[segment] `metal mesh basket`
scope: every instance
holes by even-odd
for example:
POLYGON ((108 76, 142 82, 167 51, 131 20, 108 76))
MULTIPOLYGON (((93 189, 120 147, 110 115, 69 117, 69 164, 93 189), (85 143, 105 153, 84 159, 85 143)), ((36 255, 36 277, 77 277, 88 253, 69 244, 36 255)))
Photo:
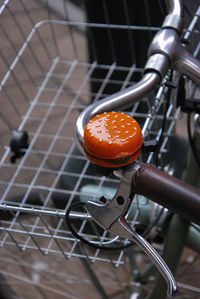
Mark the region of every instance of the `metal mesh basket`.
MULTIPOLYGON (((80 1, 79 6, 70 1, 58 1, 56 8, 51 0, 41 4, 40 2, 22 1, 4 1, 0 9, 1 27, 1 110, 0 114, 1 154, 0 168, 1 222, 0 246, 5 247, 16 246, 21 250, 35 249, 46 255, 50 253, 63 256, 68 259, 75 257, 88 258, 91 262, 104 261, 118 266, 126 261, 123 250, 110 254, 82 247, 79 241, 70 234, 65 222, 65 214, 71 203, 77 200, 84 201, 90 199, 97 200, 103 195, 111 198, 119 183, 115 177, 106 177, 98 175, 93 165, 79 153, 75 146, 73 134, 74 124, 80 112, 93 101, 97 101, 109 94, 129 86, 140 79, 145 61, 147 45, 158 28, 162 19, 154 22, 151 27, 144 9, 140 14, 145 22, 141 25, 138 19, 131 20, 131 12, 127 2, 123 1, 117 9, 122 12, 122 19, 111 16, 109 3, 102 1, 102 17, 95 22, 90 1, 80 1), (141 35, 143 39, 144 45, 141 50, 141 35)), ((162 138, 159 153, 143 154, 140 159, 145 162, 154 163, 161 169, 174 162, 170 153, 176 131, 176 124, 180 118, 180 109, 176 107, 176 91, 169 89, 169 82, 172 78, 171 70, 156 91, 126 112, 136 118, 140 122, 145 140, 162 138), (162 128, 165 111, 166 119, 163 135, 162 128)), ((90 220, 86 213, 78 211, 72 215, 74 223, 79 222, 79 232, 91 240, 102 242, 113 242, 114 237, 104 231, 94 229, 90 224, 90 220)), ((147 199, 136 198, 133 211, 128 220, 136 225, 141 222, 140 204, 152 207, 147 199)), ((196 26, 199 18, 198 11, 186 33, 187 39, 193 31, 194 35, 199 33, 196 26)), ((193 42, 195 56, 199 54, 199 44, 193 42)), ((177 74, 173 73, 173 80, 175 84, 177 74)))
MULTIPOLYGON (((5 0, 0 8, 1 28, 0 65, 1 63, 0 84, 0 132, 1 136, 0 151, 0 196, 0 220, 1 272, 22 298, 27 298, 27 292, 35 298, 88 298, 88 288, 91 298, 99 298, 96 292, 103 298, 107 298, 105 292, 123 299, 130 294, 132 288, 141 287, 133 281, 133 265, 130 260, 126 264, 127 254, 123 249, 113 252, 107 252, 85 246, 72 235, 66 224, 65 215, 72 202, 91 200, 98 200, 103 196, 111 199, 119 183, 117 178, 98 175, 95 168, 76 148, 73 135, 74 124, 79 114, 87 105, 117 91, 133 84, 141 78, 149 43, 161 24, 164 14, 158 3, 153 8, 158 18, 152 18, 152 7, 145 1, 138 1, 134 7, 130 1, 116 1, 113 8, 113 1, 39 1, 27 0, 13 1, 5 0)), ((184 143, 175 143, 182 134, 181 109, 176 107, 176 89, 169 88, 171 81, 176 85, 179 75, 169 70, 160 87, 152 94, 125 112, 136 118, 141 126, 145 140, 155 139, 160 140, 160 153, 146 153, 139 157, 142 161, 155 164, 159 167, 180 174, 183 166, 184 158, 174 152, 183 152, 184 143), (178 169, 172 168, 175 163, 178 169)), ((95 226, 85 211, 77 209, 70 214, 70 219, 80 235, 95 244, 118 245, 126 245, 128 240, 122 240, 95 226)), ((129 215, 130 224, 139 227, 152 221, 160 207, 145 199, 137 196, 129 215)), ((198 26, 200 13, 195 2, 189 2, 193 9, 194 18, 190 24, 191 16, 186 13, 186 24, 188 28, 184 33, 185 38, 191 40, 190 49, 198 58, 200 46, 198 26)), ((189 81, 189 90, 193 97, 199 94, 195 86, 189 81)), ((139 258, 141 254, 137 248, 132 248, 139 258)))

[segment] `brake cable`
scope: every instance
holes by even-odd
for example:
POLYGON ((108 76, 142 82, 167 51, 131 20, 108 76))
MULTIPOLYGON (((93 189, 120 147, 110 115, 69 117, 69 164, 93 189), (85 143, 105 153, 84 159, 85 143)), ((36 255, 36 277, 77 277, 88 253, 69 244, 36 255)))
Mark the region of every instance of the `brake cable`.
MULTIPOLYGON (((99 249, 107 251, 114 251, 123 250, 128 248, 134 245, 137 245, 133 242, 129 242, 126 244, 120 246, 112 247, 105 246, 97 244, 98 243, 91 242, 86 239, 76 232, 76 231, 73 227, 70 220, 70 214, 73 209, 83 207, 86 205, 84 202, 78 201, 79 202, 72 203, 66 212, 66 222, 70 231, 71 231, 72 235, 79 240, 84 244, 89 246, 95 249, 99 249)), ((164 209, 164 207, 163 207, 153 221, 141 234, 142 237, 144 237, 149 234, 153 227, 157 224, 161 217, 163 213, 164 209)), ((118 239, 116 238, 114 238, 114 241, 118 239)))

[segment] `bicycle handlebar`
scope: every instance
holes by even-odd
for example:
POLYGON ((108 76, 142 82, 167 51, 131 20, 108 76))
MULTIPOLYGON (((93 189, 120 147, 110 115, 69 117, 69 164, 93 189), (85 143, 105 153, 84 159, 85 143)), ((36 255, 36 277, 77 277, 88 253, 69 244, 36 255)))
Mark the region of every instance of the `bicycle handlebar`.
POLYGON ((164 172, 159 170, 153 166, 149 164, 142 164, 135 173, 133 177, 133 186, 135 193, 142 195, 167 208, 176 213, 181 215, 186 219, 195 223, 200 224, 200 190, 164 172))
POLYGON ((84 154, 83 143, 83 134, 85 126, 89 120, 97 114, 126 107, 132 105, 151 92, 166 74, 170 66, 187 75, 198 84, 200 85, 200 62, 186 51, 181 44, 179 36, 182 30, 183 24, 183 8, 181 0, 166 0, 168 8, 168 14, 165 18, 160 31, 158 31, 149 48, 148 55, 148 59, 144 69, 144 77, 137 83, 130 87, 103 99, 87 107, 80 115, 76 123, 75 130, 75 137, 76 143, 80 151, 84 154))
POLYGON ((80 115, 77 120, 75 128, 75 137, 76 143, 80 151, 84 154, 83 145, 83 141, 84 129, 87 123, 90 119, 96 115, 104 112, 111 111, 122 108, 126 108, 136 102, 143 97, 148 94, 158 85, 160 81, 160 77, 157 73, 154 72, 145 74, 143 78, 137 83, 130 87, 125 90, 120 91, 101 100, 88 106, 80 115))
MULTIPOLYGON (((83 143, 84 128, 89 120, 96 115, 101 113, 128 107, 141 99, 152 91, 165 75, 170 66, 191 77, 196 83, 200 85, 200 62, 189 54, 181 44, 179 36, 182 29, 183 21, 183 16, 182 1, 178 0, 166 0, 169 8, 169 13, 164 20, 161 30, 158 31, 151 44, 148 52, 149 58, 145 67, 143 78, 137 83, 132 86, 107 97, 87 107, 80 115, 76 123, 75 130, 75 139, 79 150, 85 154, 83 143)), ((135 192, 143 195, 172 210, 181 214, 190 221, 200 223, 200 192, 199 190, 164 173, 151 166, 143 165, 138 171, 135 176, 134 184, 135 192), (190 198, 190 203, 187 202, 190 198)))

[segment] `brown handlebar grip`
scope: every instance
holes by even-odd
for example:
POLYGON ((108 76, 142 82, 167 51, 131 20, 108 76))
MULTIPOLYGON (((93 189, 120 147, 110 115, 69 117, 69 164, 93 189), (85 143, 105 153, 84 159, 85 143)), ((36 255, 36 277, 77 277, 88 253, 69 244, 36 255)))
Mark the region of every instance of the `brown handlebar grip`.
POLYGON ((137 171, 134 177, 134 191, 138 194, 142 195, 178 214, 190 221, 200 224, 200 189, 196 188, 166 173, 157 169, 153 166, 149 164, 143 164, 137 171))

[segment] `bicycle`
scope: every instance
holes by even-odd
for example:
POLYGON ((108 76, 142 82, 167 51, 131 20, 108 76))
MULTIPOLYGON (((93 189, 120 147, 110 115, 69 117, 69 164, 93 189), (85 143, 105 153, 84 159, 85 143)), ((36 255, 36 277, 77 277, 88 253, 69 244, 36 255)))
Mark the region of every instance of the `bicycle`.
MULTIPOLYGON (((72 202, 84 202, 89 199, 105 201, 105 198, 112 198, 119 184, 119 179, 113 176, 109 177, 98 174, 87 158, 79 153, 75 147, 73 133, 74 123, 79 114, 91 100, 96 102, 105 96, 107 83, 119 90, 132 85, 136 74, 141 78, 142 66, 103 65, 95 61, 88 61, 85 32, 91 37, 93 30, 106 30, 112 42, 112 31, 117 32, 123 30, 127 32, 131 48, 131 32, 142 30, 156 33, 159 28, 130 25, 128 17, 125 25, 94 23, 66 20, 70 3, 63 1, 62 6, 63 19, 51 19, 51 11, 47 9, 47 20, 43 19, 38 24, 38 16, 30 13, 31 9, 26 6, 33 3, 20 1, 18 5, 6 0, 0 10, 1 15, 8 24, 12 21, 24 43, 21 47, 10 39, 6 27, 2 27, 4 40, 11 45, 13 59, 7 55, 7 47, 1 54, 4 69, 1 84, 1 90, 7 100, 5 112, 1 114, 2 130, 5 135, 6 149, 2 150, 1 167, 2 176, 1 185, 1 246, 10 250, 4 253, 6 259, 1 264, 15 265, 20 273, 26 273, 30 278, 25 280, 25 284, 34 285, 32 288, 33 296, 52 298, 56 296, 72 298, 88 298, 88 284, 90 291, 90 296, 106 298, 110 295, 129 298, 131 294, 137 298, 142 291, 143 298, 155 279, 154 267, 146 261, 146 257, 135 246, 125 249, 129 243, 98 227, 91 221, 91 217, 78 205, 78 211, 71 211, 69 216, 74 219, 70 222, 76 230, 80 226, 78 238, 74 237, 65 223, 66 212, 73 208, 72 202), (40 257, 41 265, 33 258, 33 265, 18 259, 18 255, 24 259, 35 250, 36 258, 40 257), (89 241, 96 249, 85 246, 79 241, 80 236, 89 241), (29 22, 27 26, 22 27, 20 8, 29 22), (101 246, 111 247, 114 243, 117 250, 105 253, 101 246), (97 70, 107 72, 104 80, 100 77, 95 78, 97 70), (91 282, 81 277, 82 268, 89 275, 91 282), (18 105, 13 100, 12 90, 19 94, 18 105), (48 269, 46 259, 58 272, 48 269), (116 79, 117 73, 123 73, 124 79, 116 79), (33 64, 25 62, 28 56, 32 57, 33 64), (12 130, 18 126, 18 130, 12 138, 12 130), (138 271, 146 264, 150 266, 143 271, 138 271), (15 247, 24 252, 16 255, 15 247), (67 278, 63 277, 70 269, 71 273, 67 278), (19 9, 19 14, 14 15, 14 9, 19 9), (16 120, 10 115, 15 110, 16 120), (91 82, 99 86, 98 91, 94 87, 91 82), (63 283, 67 283, 70 287, 66 289, 63 283), (42 268, 44 275, 37 271, 42 268), (37 53, 33 50, 36 43, 37 53), (41 83, 37 91, 37 82, 41 83), (48 274, 49 282, 44 278, 48 274), (61 43, 56 41, 61 36, 61 43), (68 259, 66 265, 63 258, 68 259), (69 268, 65 269, 69 264, 73 265, 69 268), (41 253, 47 256, 43 259, 41 253), (12 20, 6 18, 11 15, 12 20), (112 264, 118 269, 112 268, 112 264)), ((177 170, 170 167, 171 157, 166 154, 168 145, 173 138, 175 125, 180 116, 181 109, 174 106, 172 99, 181 88, 177 89, 174 83, 178 83, 179 75, 169 71, 157 92, 156 98, 152 95, 144 98, 141 104, 137 103, 127 113, 135 116, 143 128, 143 136, 146 141, 150 140, 150 152, 143 153, 141 159, 145 162, 154 162, 158 167, 178 176, 183 175, 183 167, 180 162, 177 170), (151 152, 152 140, 161 141, 158 152, 151 152), (164 135, 161 126, 164 119, 164 135)), ((160 252, 166 239, 166 230, 169 229, 168 238, 175 228, 178 232, 177 248, 171 248, 171 242, 167 243, 165 250, 169 258, 169 265, 176 267, 185 243, 199 253, 199 234, 197 225, 188 226, 188 222, 170 212, 142 196, 137 196, 129 215, 129 221, 134 223, 136 230, 142 234, 147 230, 147 238, 160 252), (171 250, 175 251, 171 258, 171 250)), ((20 296, 25 299, 27 295, 18 286, 12 284, 13 280, 24 280, 23 275, 19 277, 8 271, 2 269, 2 273, 20 296)), ((199 19, 198 9, 185 36, 198 34, 198 30, 193 27, 199 19)), ((160 286, 158 298, 164 298, 166 289, 157 279, 160 286)), ((198 287, 187 287, 191 292, 198 291, 198 287)), ((187 85, 192 95, 196 87, 187 85)), ((198 262, 198 254, 191 262, 198 262)), ((42 9, 35 4, 37 13, 42 9)), ((178 283, 184 290, 185 284, 178 283)), ((198 54, 198 44, 194 56, 198 54)), ((190 214, 196 213, 195 208, 190 214)))

